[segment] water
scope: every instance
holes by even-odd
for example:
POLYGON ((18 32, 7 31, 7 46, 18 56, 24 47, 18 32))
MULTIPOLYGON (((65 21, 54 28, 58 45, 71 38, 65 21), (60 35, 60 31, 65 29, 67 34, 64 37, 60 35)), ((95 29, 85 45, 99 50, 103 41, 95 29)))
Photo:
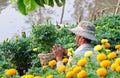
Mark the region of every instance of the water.
MULTIPOLYGON (((12 38, 17 34, 19 34, 19 36, 22 31, 28 32, 27 33, 28 36, 31 28, 31 24, 39 22, 37 23, 44 23, 46 18, 52 19, 50 20, 54 23, 58 22, 59 24, 60 20, 60 19, 62 11, 62 7, 60 7, 54 6, 53 8, 48 6, 45 6, 45 8, 37 8, 37 10, 31 13, 28 14, 30 15, 24 16, 21 14, 20 13, 17 9, 15 4, 11 4, 10 1, 11 0, 0 0, 0 42, 7 38, 12 38)), ((81 15, 82 17, 82 19, 88 19, 91 12, 91 11, 95 11, 96 8, 102 8, 111 7, 113 5, 117 4, 117 1, 119 0, 67 0, 65 6, 65 8, 63 20, 63 24, 67 24, 65 23, 71 24, 75 23, 78 19, 78 16, 81 15)))

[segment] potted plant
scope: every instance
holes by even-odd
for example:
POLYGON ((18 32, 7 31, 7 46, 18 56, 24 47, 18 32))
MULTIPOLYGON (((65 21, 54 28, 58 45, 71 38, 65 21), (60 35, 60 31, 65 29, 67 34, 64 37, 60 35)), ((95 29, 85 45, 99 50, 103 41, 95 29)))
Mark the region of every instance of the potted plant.
POLYGON ((31 34, 32 40, 33 48, 37 48, 37 50, 40 54, 37 55, 41 58, 40 59, 41 64, 47 64, 48 61, 54 58, 54 57, 51 52, 52 50, 52 46, 54 45, 57 38, 57 30, 53 24, 50 22, 48 20, 46 24, 42 24, 32 25, 32 30, 31 34))

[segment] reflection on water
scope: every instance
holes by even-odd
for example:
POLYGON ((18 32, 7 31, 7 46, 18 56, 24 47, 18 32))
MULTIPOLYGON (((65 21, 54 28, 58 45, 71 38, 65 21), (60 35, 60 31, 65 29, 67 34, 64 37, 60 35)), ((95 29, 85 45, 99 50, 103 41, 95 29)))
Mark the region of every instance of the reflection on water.
MULTIPOLYGON (((8 37, 10 38, 17 34, 19 34, 23 31, 29 32, 31 27, 31 24, 36 23, 44 23, 46 18, 52 19, 50 20, 54 23, 56 23, 56 20, 59 24, 60 20, 60 19, 62 11, 62 7, 60 7, 54 6, 53 8, 48 6, 44 7, 46 8, 40 8, 40 7, 34 12, 28 14, 30 15, 25 16, 21 15, 19 11, 17 10, 16 5, 17 4, 12 4, 11 5, 10 0, 0 0, 0 42, 4 39, 8 37)), ((64 15, 63 20, 63 24, 67 23, 70 24, 75 23, 77 20, 79 15, 83 16, 82 17, 82 19, 88 19, 89 15, 90 15, 91 11, 95 11, 95 9, 100 8, 109 7, 118 3, 116 2, 119 0, 66 0, 64 15)))

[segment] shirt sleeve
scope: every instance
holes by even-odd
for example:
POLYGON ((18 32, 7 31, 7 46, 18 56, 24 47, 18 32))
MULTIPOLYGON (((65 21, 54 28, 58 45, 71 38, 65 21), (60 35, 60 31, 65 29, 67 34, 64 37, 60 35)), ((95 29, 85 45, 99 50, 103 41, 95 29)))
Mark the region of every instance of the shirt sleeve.
POLYGON ((62 61, 58 61, 57 64, 57 69, 58 67, 63 65, 63 62, 62 61))

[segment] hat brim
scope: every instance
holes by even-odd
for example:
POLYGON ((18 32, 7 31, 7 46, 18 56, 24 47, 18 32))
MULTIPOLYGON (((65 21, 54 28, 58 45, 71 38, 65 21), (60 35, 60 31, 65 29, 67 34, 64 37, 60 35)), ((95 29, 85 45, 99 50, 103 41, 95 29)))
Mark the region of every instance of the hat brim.
POLYGON ((81 30, 80 29, 78 26, 77 27, 70 29, 69 30, 76 35, 85 37, 86 38, 93 41, 98 41, 95 36, 94 34, 88 33, 81 30))

